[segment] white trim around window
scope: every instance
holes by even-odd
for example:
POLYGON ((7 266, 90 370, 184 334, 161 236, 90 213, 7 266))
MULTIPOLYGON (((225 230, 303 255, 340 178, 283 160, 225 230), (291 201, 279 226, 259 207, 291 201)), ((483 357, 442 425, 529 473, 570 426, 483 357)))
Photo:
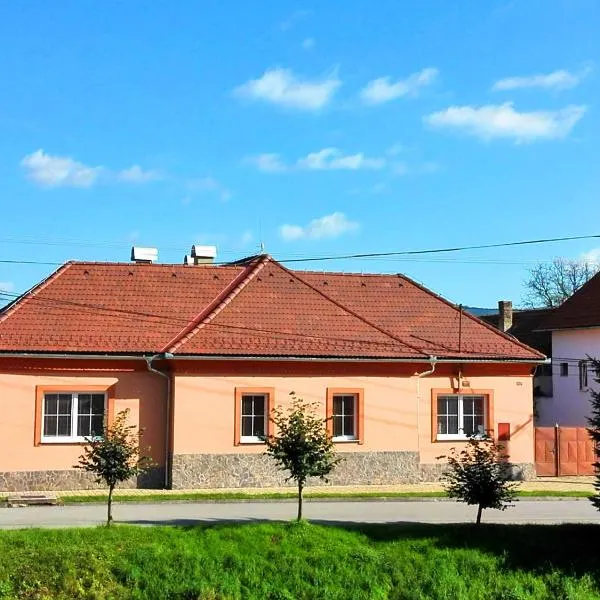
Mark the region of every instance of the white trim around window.
POLYGON ((43 394, 41 410, 41 435, 40 440, 42 444, 84 443, 90 438, 102 431, 107 408, 107 393, 98 391, 75 392, 59 391, 47 391, 43 394))
POLYGON ((331 439, 335 442, 352 441, 357 441, 358 394, 354 393, 333 393, 332 398, 333 438, 331 439))
POLYGON ((473 434, 483 436, 486 432, 488 420, 488 407, 487 397, 482 394, 439 394, 436 399, 437 407, 436 439, 439 441, 466 440, 473 434))
POLYGON ((240 429, 240 443, 247 444, 258 443, 263 443, 267 434, 268 424, 268 411, 269 399, 268 394, 262 393, 241 393, 240 429))

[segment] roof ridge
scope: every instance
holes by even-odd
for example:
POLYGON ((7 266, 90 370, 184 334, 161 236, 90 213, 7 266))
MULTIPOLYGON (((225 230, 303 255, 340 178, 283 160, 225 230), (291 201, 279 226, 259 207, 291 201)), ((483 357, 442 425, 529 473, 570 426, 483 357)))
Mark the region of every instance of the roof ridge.
MULTIPOLYGON (((515 337, 500 330, 464 309, 463 306, 462 315, 483 326, 494 333, 516 344, 529 351, 531 351, 545 358, 545 355, 523 343, 515 337)), ((459 310, 456 305, 435 292, 407 276, 403 274, 399 274, 397 275, 426 293, 454 309, 459 310)))
POLYGON ((73 265, 73 261, 67 261, 59 267, 47 277, 16 298, 0 315, 0 323, 3 323, 6 319, 12 315, 20 308, 25 305, 40 292, 64 273, 73 265))
POLYGON ((228 284, 187 326, 162 348, 161 352, 174 352, 184 343, 192 337, 206 324, 213 320, 254 278, 271 259, 269 255, 261 255, 258 259, 247 265, 245 269, 228 284))
POLYGON ((425 352, 419 348, 410 344, 392 333, 368 320, 365 317, 343 305, 300 277, 297 273, 275 261, 282 269, 311 289, 319 294, 327 300, 349 314, 360 320, 372 328, 401 344, 429 357, 429 353, 425 352))

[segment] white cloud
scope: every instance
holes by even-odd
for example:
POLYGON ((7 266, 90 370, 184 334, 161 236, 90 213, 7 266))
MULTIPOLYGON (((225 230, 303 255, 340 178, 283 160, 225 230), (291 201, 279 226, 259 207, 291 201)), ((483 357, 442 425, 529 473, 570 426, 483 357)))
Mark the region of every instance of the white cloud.
POLYGON ((513 139, 519 142, 527 142, 546 139, 561 139, 566 137, 585 113, 587 107, 571 105, 556 111, 543 111, 519 112, 513 108, 513 104, 508 102, 500 105, 470 106, 452 106, 442 111, 436 112, 424 117, 424 122, 433 127, 454 129, 479 138, 490 140, 496 138, 506 138, 513 139))
POLYGON ((315 239, 336 238, 344 234, 355 232, 360 228, 360 224, 348 220, 344 213, 336 212, 329 215, 313 220, 307 226, 302 226, 285 224, 281 226, 279 232, 281 237, 286 241, 291 241, 303 239, 315 239))
POLYGON ((14 283, 9 281, 0 281, 0 292, 9 292, 7 293, 13 292, 14 288, 14 283))
POLYGON ((246 230, 240 237, 239 242, 239 246, 243 246, 241 247, 247 246, 253 242, 254 241, 254 237, 253 233, 249 230, 246 230))
POLYGON ((438 76, 439 72, 436 68, 429 67, 411 75, 407 78, 403 80, 392 81, 390 76, 383 77, 372 80, 360 91, 360 97, 365 104, 375 105, 384 103, 405 96, 418 94, 420 89, 432 84, 438 76))
POLYGON ((342 83, 334 74, 322 79, 309 80, 299 79, 290 69, 274 68, 266 71, 260 78, 248 81, 234 90, 234 94, 239 97, 266 102, 293 109, 315 111, 325 107, 332 99, 335 93, 342 83))
POLYGON ((384 182, 380 182, 373 185, 370 191, 372 194, 377 195, 387 192, 389 190, 389 186, 384 182))
POLYGON ((103 167, 91 167, 76 161, 69 157, 53 156, 45 153, 43 149, 40 149, 24 157, 20 164, 25 170, 29 179, 44 187, 73 187, 88 188, 95 184, 103 171, 103 167))
POLYGON ((266 153, 247 157, 243 161, 254 166, 260 171, 272 173, 279 172, 283 172, 287 170, 287 166, 282 162, 279 154, 275 153, 266 153))
POLYGON ((390 156, 396 156, 400 154, 406 150, 406 147, 402 144, 398 142, 393 144, 386 150, 386 154, 390 156))
POLYGON ((159 180, 163 178, 162 174, 158 171, 154 170, 144 170, 138 165, 134 165, 131 167, 120 171, 117 175, 117 179, 124 182, 139 184, 159 180))
POLYGON ((313 14, 311 10, 304 9, 300 9, 295 11, 285 20, 280 23, 280 29, 283 31, 287 31, 297 22, 313 14))
MULTIPOLYGON (((210 176, 188 180, 185 185, 190 192, 209 193, 214 193, 218 195, 222 201, 228 201, 232 196, 232 192, 217 180, 210 176)), ((189 195, 184 198, 183 203, 188 204, 192 201, 189 195)))
POLYGON ((306 157, 302 158, 297 161, 297 168, 313 170, 328 170, 343 169, 347 170, 370 169, 380 169, 384 167, 387 162, 381 158, 370 158, 361 153, 350 155, 345 155, 337 148, 329 147, 313 153, 309 153, 306 157))
POLYGON ((591 73, 592 69, 591 65, 588 65, 575 74, 566 70, 559 70, 546 74, 535 74, 530 76, 508 77, 495 82, 491 88, 495 91, 502 91, 531 88, 539 88, 559 91, 574 88, 586 77, 591 73))
POLYGON ((314 39, 315 38, 307 38, 303 40, 302 44, 302 48, 305 50, 309 50, 315 47, 316 43, 314 39))
MULTIPOLYGON (((586 262, 593 263, 600 265, 600 248, 595 248, 591 250, 582 254, 580 259, 586 262)), ((1 286, 3 284, 0 284, 0 288, 1 286)))

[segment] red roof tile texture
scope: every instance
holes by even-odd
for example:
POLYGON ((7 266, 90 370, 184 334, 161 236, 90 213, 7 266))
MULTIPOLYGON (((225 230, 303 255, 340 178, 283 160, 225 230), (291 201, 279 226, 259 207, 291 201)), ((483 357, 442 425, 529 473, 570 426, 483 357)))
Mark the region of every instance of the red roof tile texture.
POLYGON ((539 329, 544 330, 549 330, 575 328, 600 327, 600 272, 593 277, 576 292, 550 314, 548 318, 540 324, 539 329))
POLYGON ((349 358, 427 358, 432 355, 442 358, 460 358, 540 360, 542 355, 473 317, 403 276, 389 275, 364 275, 290 271, 266 255, 235 266, 198 266, 103 263, 68 263, 0 315, 0 352, 62 352, 131 354, 170 352, 180 355, 278 356, 349 358))

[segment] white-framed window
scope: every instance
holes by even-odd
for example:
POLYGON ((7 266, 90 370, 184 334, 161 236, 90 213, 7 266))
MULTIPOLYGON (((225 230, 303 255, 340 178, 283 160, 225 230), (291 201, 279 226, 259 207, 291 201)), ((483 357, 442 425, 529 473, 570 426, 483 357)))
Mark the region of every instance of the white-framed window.
POLYGON ((588 365, 587 360, 580 360, 579 363, 579 389, 582 391, 586 391, 588 388, 588 365))
POLYGON ((450 394, 445 394, 437 396, 437 431, 436 440, 463 440, 473 435, 484 435, 486 425, 486 396, 482 395, 450 394))
POLYGON ((357 439, 357 411, 358 398, 357 394, 338 393, 334 393, 332 397, 332 413, 333 425, 332 423, 333 434, 332 439, 335 441, 348 441, 357 439))
POLYGON ((104 417, 106 408, 106 394, 101 392, 48 392, 44 394, 42 406, 42 420, 41 443, 58 443, 85 442, 86 438, 101 436, 103 432, 104 417))
POLYGON ((240 426, 240 443, 263 443, 267 432, 268 406, 268 395, 255 393, 242 393, 241 397, 240 426))

